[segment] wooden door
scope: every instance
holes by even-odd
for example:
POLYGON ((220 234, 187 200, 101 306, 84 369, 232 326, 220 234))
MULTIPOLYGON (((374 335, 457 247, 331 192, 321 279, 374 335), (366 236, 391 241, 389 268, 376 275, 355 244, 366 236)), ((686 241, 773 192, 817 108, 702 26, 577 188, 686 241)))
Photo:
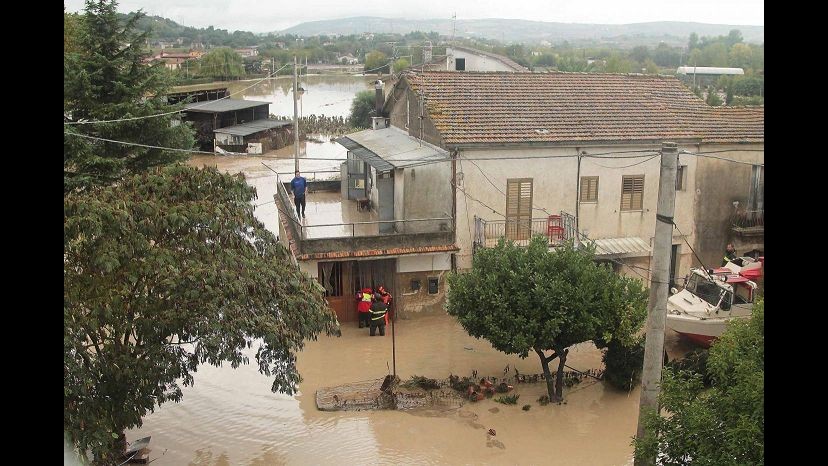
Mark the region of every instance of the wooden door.
POLYGON ((319 281, 325 289, 325 294, 329 305, 335 312, 339 321, 344 322, 356 320, 353 303, 354 298, 351 289, 351 262, 320 262, 318 271, 319 281))

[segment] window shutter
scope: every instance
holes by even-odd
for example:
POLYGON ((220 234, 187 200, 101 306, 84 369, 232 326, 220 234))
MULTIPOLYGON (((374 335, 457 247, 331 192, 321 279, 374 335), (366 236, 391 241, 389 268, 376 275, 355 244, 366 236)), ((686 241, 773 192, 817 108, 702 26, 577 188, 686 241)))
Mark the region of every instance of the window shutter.
POLYGON ((622 183, 621 210, 643 210, 643 204, 644 175, 635 175, 633 176, 622 176, 622 183))
POLYGON ((507 179, 506 230, 506 234, 507 238, 515 240, 522 240, 529 239, 531 231, 533 180, 530 178, 523 178, 519 179, 507 179))

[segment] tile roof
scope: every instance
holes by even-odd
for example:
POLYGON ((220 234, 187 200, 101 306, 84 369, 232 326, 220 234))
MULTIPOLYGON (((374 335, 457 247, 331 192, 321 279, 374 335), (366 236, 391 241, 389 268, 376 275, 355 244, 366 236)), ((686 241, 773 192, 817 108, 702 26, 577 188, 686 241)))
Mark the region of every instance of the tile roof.
POLYGON ((553 72, 545 73, 406 71, 402 77, 414 90, 423 94, 430 117, 446 144, 607 142, 697 139, 703 142, 764 142, 764 107, 709 107, 674 77, 658 75, 553 72))

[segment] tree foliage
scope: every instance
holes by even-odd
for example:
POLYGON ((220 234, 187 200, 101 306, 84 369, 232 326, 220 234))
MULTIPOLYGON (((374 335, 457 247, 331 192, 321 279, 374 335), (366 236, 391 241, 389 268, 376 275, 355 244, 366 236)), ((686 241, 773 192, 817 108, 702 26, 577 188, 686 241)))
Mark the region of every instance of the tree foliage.
POLYGON ((380 51, 374 51, 367 54, 365 58, 364 70, 379 73, 388 73, 389 69, 388 65, 389 61, 386 54, 380 51))
MULTIPOLYGON (((115 11, 118 2, 110 0, 87 0, 86 11, 81 24, 72 27, 78 41, 67 44, 65 31, 64 75, 64 121, 70 123, 86 120, 117 120, 159 114, 178 109, 167 105, 161 96, 170 85, 161 68, 144 64, 143 60, 148 55, 141 49, 147 34, 135 34, 135 22, 144 15, 139 12, 128 19, 125 24, 120 24, 115 11)), ((164 150, 126 145, 87 138, 98 138, 164 147, 191 149, 193 145, 192 129, 185 125, 172 126, 173 114, 160 117, 106 123, 64 125, 64 190, 84 189, 90 186, 112 183, 124 175, 171 163, 185 158, 186 154, 164 150)))
POLYGON ((394 62, 393 69, 394 73, 397 73, 409 67, 410 66, 410 62, 406 59, 404 58, 400 58, 394 62))
POLYGON ((204 55, 200 61, 200 67, 199 74, 212 77, 216 79, 225 80, 238 78, 245 74, 245 67, 242 57, 232 49, 227 47, 221 47, 212 50, 204 55))
POLYGON ((705 390, 701 374, 668 368, 664 370, 659 398, 660 406, 669 413, 669 417, 650 412, 645 416, 646 437, 635 440, 636 457, 658 457, 659 464, 674 465, 764 464, 764 303, 760 301, 754 307, 752 318, 747 321, 735 320, 730 322, 728 329, 710 349, 707 365, 712 387, 705 390))
POLYGON ((357 93, 351 105, 350 115, 348 119, 349 124, 355 128, 371 128, 371 117, 374 116, 375 108, 375 91, 371 90, 365 90, 357 93))
POLYGON ((100 463, 113 464, 111 455, 118 454, 112 440, 126 429, 142 425, 142 417, 167 401, 179 401, 182 397, 181 385, 190 386, 199 364, 229 362, 234 368, 249 361, 244 351, 255 344, 259 372, 274 378, 271 390, 292 394, 301 379, 295 365, 295 353, 303 348, 304 339, 315 338, 319 332, 338 333, 336 318, 326 305, 322 287, 292 264, 288 252, 254 216, 251 202, 256 192, 238 175, 222 174, 215 169, 174 166, 157 172, 131 176, 114 185, 70 193, 64 197, 64 430, 79 451, 93 453, 100 463))
POLYGON ((547 376, 547 388, 551 399, 562 399, 562 376, 569 346, 593 339, 600 348, 615 341, 627 345, 636 343, 635 337, 646 317, 646 295, 639 281, 616 274, 607 266, 595 264, 592 250, 586 248, 576 249, 570 243, 550 252, 545 237, 535 237, 526 249, 501 239, 496 247, 476 252, 471 272, 450 275, 447 309, 471 336, 488 340, 496 350, 526 358, 530 351, 537 354, 547 376), (558 373, 554 390, 548 364, 559 357, 558 373), (551 350, 553 354, 547 357, 545 352, 551 350))

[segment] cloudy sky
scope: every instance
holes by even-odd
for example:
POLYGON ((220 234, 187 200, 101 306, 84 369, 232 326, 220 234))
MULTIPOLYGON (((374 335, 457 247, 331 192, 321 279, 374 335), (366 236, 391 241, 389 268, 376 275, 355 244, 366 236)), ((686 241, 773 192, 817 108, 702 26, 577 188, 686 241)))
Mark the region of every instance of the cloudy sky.
MULTIPOLYGON (((516 2, 497 0, 400 0, 359 0, 353 1, 331 0, 272 1, 264 0, 120 0, 119 11, 126 12, 142 9, 149 14, 166 17, 186 26, 201 27, 213 26, 222 29, 261 32, 278 31, 306 21, 343 18, 354 16, 371 16, 418 19, 449 18, 456 12, 458 19, 508 18, 555 22, 621 24, 654 21, 684 21, 739 25, 764 25, 764 0, 523 0, 516 2)), ((83 10, 84 0, 64 0, 67 11, 83 10)))

